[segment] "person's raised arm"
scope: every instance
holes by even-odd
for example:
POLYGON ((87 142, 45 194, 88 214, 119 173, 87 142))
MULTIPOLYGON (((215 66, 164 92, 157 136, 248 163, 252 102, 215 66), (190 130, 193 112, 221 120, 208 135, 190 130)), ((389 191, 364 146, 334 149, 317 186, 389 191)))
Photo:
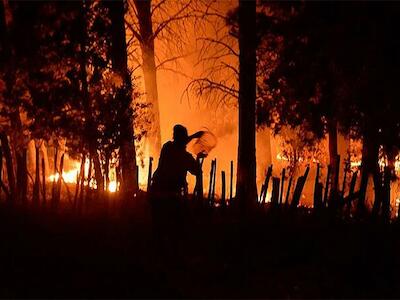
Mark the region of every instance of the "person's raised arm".
POLYGON ((189 143, 192 139, 199 138, 204 134, 204 131, 199 131, 193 134, 188 137, 188 142, 186 143, 189 143))

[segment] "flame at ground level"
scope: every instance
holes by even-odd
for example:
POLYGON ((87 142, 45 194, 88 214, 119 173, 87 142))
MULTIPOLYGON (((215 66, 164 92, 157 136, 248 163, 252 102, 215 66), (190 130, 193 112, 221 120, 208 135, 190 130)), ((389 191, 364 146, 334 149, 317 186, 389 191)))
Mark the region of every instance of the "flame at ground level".
MULTIPOLYGON (((61 176, 64 182, 70 184, 77 184, 80 177, 80 163, 77 161, 73 161, 69 164, 73 167, 67 171, 63 171, 61 176)), ((113 193, 117 191, 119 186, 116 179, 116 172, 115 168, 110 168, 109 173, 110 180, 107 187, 107 191, 113 193)), ((96 181, 91 177, 90 182, 86 176, 84 183, 85 187, 88 185, 93 188, 97 188, 96 181)), ((50 175, 48 178, 49 181, 54 182, 59 180, 60 176, 59 172, 50 175)), ((87 176, 89 169, 90 161, 86 159, 84 168, 85 168, 84 172, 87 176)))

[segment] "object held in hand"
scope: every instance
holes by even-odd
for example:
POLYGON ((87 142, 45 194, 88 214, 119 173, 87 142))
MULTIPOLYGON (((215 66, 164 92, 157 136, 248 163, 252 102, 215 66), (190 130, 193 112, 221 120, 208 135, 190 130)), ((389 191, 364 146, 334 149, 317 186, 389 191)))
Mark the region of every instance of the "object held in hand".
POLYGON ((217 139, 215 135, 211 132, 207 130, 206 130, 196 133, 196 135, 198 134, 197 140, 193 142, 192 148, 192 152, 196 155, 200 157, 206 157, 217 144, 217 139))

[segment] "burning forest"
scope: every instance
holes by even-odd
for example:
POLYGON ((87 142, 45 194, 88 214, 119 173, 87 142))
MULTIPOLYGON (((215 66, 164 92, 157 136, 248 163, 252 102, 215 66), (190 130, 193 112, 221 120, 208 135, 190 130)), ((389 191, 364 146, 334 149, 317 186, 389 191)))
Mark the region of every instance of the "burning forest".
POLYGON ((59 297, 78 298, 155 297, 326 298, 399 297, 400 261, 397 254, 400 249, 399 231, 400 193, 400 102, 397 95, 400 76, 400 4, 365 1, 329 3, 301 1, 209 0, 15 1, 0 0, 0 221, 2 282, 0 286, 0 298, 59 297))

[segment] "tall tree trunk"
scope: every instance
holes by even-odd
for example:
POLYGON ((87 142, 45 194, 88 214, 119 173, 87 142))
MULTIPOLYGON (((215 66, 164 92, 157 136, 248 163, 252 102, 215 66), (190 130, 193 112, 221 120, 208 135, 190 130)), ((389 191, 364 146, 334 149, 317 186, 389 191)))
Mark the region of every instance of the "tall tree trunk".
POLYGON ((88 41, 88 36, 87 29, 88 23, 86 13, 87 8, 85 3, 82 3, 81 19, 82 27, 82 31, 80 41, 81 48, 80 57, 80 78, 82 86, 82 92, 84 108, 86 120, 86 137, 88 140, 88 146, 90 154, 93 160, 97 189, 100 192, 104 190, 104 183, 101 168, 99 155, 97 151, 97 129, 94 123, 93 116, 91 99, 89 94, 89 90, 86 67, 88 62, 88 56, 86 52, 86 48, 88 41))
POLYGON ((94 174, 95 174, 97 189, 100 193, 104 191, 104 178, 102 174, 100 158, 99 159, 99 155, 96 150, 95 152, 91 154, 93 159, 94 174))
POLYGON ((240 52, 239 59, 239 135, 238 152, 237 175, 237 182, 236 189, 239 202, 242 209, 247 209, 255 206, 257 200, 256 177, 255 132, 256 83, 256 2, 251 0, 239 0, 239 48, 240 52))
POLYGON ((46 159, 42 158, 42 189, 43 197, 42 206, 45 207, 46 207, 47 203, 46 204, 47 200, 46 193, 47 193, 46 188, 46 167, 45 160, 46 159))
POLYGON ((396 177, 396 172, 395 168, 396 158, 399 153, 398 149, 395 147, 391 147, 387 149, 386 150, 388 161, 388 166, 391 180, 394 180, 396 177))
POLYGON ((3 189, 7 195, 8 194, 8 190, 5 186, 3 182, 3 155, 1 145, 0 143, 0 203, 2 200, 1 198, 2 194, 3 189))
POLYGON ((9 188, 9 202, 15 201, 16 191, 16 184, 15 177, 13 160, 8 138, 8 137, 5 132, 0 132, 0 139, 4 157, 6 162, 7 172, 7 177, 9 188))
POLYGON ((23 202, 21 203, 26 203, 27 197, 27 186, 28 182, 27 165, 27 149, 22 149, 16 153, 17 173, 17 179, 18 195, 19 201, 23 202))
POLYGON ((35 179, 33 191, 33 204, 36 208, 37 207, 39 206, 40 198, 40 155, 40 148, 35 146, 35 179))
POLYGON ((338 145, 337 124, 337 120, 330 120, 328 124, 328 128, 329 150, 329 159, 331 167, 331 192, 330 192, 332 204, 333 204, 337 201, 338 191, 338 176, 339 170, 337 161, 338 157, 338 145))
POLYGON ((104 166, 104 174, 105 186, 105 190, 108 191, 109 187, 110 179, 109 175, 110 167, 110 153, 106 153, 105 157, 104 166))
POLYGON ((158 157, 161 149, 161 139, 160 118, 158 97, 157 78, 157 73, 155 61, 154 36, 153 32, 151 10, 151 1, 134 0, 134 2, 138 15, 139 27, 141 39, 140 42, 142 54, 142 71, 143 69, 145 87, 147 103, 150 104, 150 113, 151 127, 148 133, 148 143, 150 151, 150 156, 154 157, 158 157))
POLYGON ((369 176, 373 175, 374 182, 375 188, 375 195, 376 201, 379 197, 379 184, 378 180, 379 176, 379 166, 378 162, 379 156, 379 148, 378 144, 370 134, 365 134, 363 141, 362 155, 361 172, 361 178, 359 198, 358 207, 359 211, 363 211, 365 207, 365 200, 367 188, 368 180, 369 176))
POLYGON ((3 59, 2 59, 0 58, 0 62, 3 63, 4 56, 4 48, 6 41, 6 37, 7 29, 5 15, 6 15, 5 8, 3 0, 1 0, 0 3, 0 48, 2 53, 0 53, 1 54, 0 57, 2 57, 3 59))
POLYGON ((60 164, 58 168, 59 177, 58 177, 56 189, 55 204, 55 208, 58 208, 60 203, 61 193, 63 177, 62 176, 63 172, 64 158, 64 152, 61 156, 60 160, 60 164))
POLYGON ((113 71, 120 75, 123 80, 124 84, 118 93, 118 99, 121 103, 120 118, 119 116, 121 130, 120 143, 120 162, 122 174, 121 189, 124 193, 131 194, 138 190, 138 177, 136 171, 137 167, 136 156, 136 152, 134 142, 133 113, 131 106, 132 98, 132 84, 127 62, 127 50, 125 29, 124 16, 124 0, 116 0, 114 1, 104 1, 104 4, 108 7, 111 21, 112 47, 111 51, 113 71))
POLYGON ((27 197, 28 172, 27 167, 27 147, 26 136, 23 131, 23 126, 19 109, 19 105, 17 105, 15 109, 10 116, 10 123, 13 129, 13 133, 11 136, 11 140, 16 160, 16 170, 17 178, 16 176, 17 196, 18 200, 25 204, 27 197))
MULTIPOLYGON (((78 211, 81 212, 83 208, 84 195, 85 191, 84 185, 85 181, 85 169, 86 155, 83 155, 82 160, 80 176, 81 176, 80 189, 78 203, 77 208, 78 206, 78 211)), ((89 157, 90 159, 90 156, 89 157)))
MULTIPOLYGON (((52 186, 51 203, 51 207, 54 208, 55 208, 56 198, 56 178, 54 177, 52 182, 52 186)), ((59 174, 57 168, 58 151, 58 147, 56 144, 54 147, 54 156, 53 169, 53 173, 54 175, 58 174, 61 176, 61 174, 59 174)))

